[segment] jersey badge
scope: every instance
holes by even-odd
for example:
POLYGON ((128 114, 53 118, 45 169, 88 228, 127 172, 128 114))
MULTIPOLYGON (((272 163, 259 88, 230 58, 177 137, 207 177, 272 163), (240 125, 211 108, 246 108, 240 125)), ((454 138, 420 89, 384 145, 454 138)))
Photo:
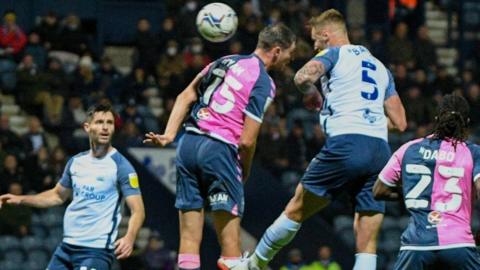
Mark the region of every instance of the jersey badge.
POLYGON ((139 187, 139 183, 137 174, 135 173, 131 173, 128 175, 129 181, 129 183, 132 188, 137 188, 139 187))

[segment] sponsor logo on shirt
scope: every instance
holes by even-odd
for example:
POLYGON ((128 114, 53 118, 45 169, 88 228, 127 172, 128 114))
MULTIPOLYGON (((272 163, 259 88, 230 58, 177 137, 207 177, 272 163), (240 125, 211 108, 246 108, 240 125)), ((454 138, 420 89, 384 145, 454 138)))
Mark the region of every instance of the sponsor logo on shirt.
POLYGON ((129 181, 129 183, 132 188, 137 188, 139 187, 139 183, 137 174, 135 173, 131 173, 128 175, 129 181))
POLYGON ((429 223, 436 225, 440 223, 442 219, 442 213, 438 211, 433 211, 429 213, 427 218, 429 223))
POLYGON ((206 119, 209 118, 210 114, 207 108, 203 108, 201 109, 197 112, 197 116, 198 118, 204 120, 202 119, 206 119))

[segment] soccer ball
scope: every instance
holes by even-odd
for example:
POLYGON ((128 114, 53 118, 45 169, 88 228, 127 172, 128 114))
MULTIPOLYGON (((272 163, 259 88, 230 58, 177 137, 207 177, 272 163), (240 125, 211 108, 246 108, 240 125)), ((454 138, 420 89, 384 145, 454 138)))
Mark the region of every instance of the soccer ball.
POLYGON ((217 3, 211 3, 203 7, 198 13, 196 19, 196 24, 198 32, 207 40, 213 42, 222 42, 227 40, 232 37, 235 33, 237 28, 238 23, 238 19, 236 14, 234 10, 229 6, 225 4, 216 2, 217 3))

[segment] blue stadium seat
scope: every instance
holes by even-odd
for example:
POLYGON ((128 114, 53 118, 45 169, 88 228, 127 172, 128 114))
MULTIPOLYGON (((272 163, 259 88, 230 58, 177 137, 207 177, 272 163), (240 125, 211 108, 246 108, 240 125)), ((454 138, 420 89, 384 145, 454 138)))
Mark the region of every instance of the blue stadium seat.
POLYGON ((63 227, 61 226, 57 226, 49 228, 49 236, 52 237, 59 238, 63 238, 63 227))
POLYGON ((20 241, 17 237, 11 236, 1 236, 0 239, 0 250, 2 251, 6 251, 10 249, 16 249, 20 248, 20 241))
POLYGON ((44 248, 50 252, 53 252, 60 243, 61 243, 62 239, 63 238, 60 238, 51 236, 47 238, 43 241, 43 244, 44 248))
POLYGON ((55 213, 50 213, 46 212, 48 213, 43 214, 41 218, 42 218, 42 224, 45 226, 50 227, 59 226, 63 224, 63 216, 59 214, 55 213))
POLYGON ((24 270, 23 266, 20 264, 19 263, 7 260, 3 260, 5 261, 0 262, 0 269, 5 270, 24 270))
POLYGON ((4 252, 4 255, 5 261, 9 261, 17 263, 20 263, 24 261, 25 257, 24 253, 19 249, 9 249, 4 252))
POLYGON ((45 268, 50 258, 49 253, 44 249, 36 249, 28 252, 28 261, 35 262, 39 265, 45 268))
POLYGON ((44 262, 41 262, 41 263, 37 261, 30 260, 25 262, 22 265, 23 269, 36 270, 45 270, 47 265, 48 265, 48 261, 44 262))
POLYGON ((346 229, 352 229, 353 227, 353 218, 350 216, 343 215, 335 218, 334 223, 334 230, 338 232, 343 230, 346 229))
POLYGON ((385 230, 390 230, 398 227, 398 218, 391 217, 389 216, 385 216, 383 222, 382 227, 382 231, 385 230))
POLYGON ((43 239, 45 239, 47 237, 48 233, 48 229, 44 226, 40 224, 36 224, 38 225, 32 225, 31 228, 31 232, 32 232, 34 236, 39 237, 43 239))
POLYGON ((42 219, 41 215, 37 214, 32 214, 31 221, 32 226, 41 225, 42 223, 42 219))
POLYGON ((338 234, 346 245, 352 248, 355 247, 355 240, 353 230, 353 228, 345 228, 340 231, 338 231, 338 234))
POLYGON ((42 242, 43 242, 42 238, 34 236, 27 236, 21 239, 21 245, 24 251, 27 252, 32 249, 34 249, 42 246, 42 242))
POLYGON ((399 226, 397 226, 401 231, 402 229, 402 231, 406 229, 410 221, 410 217, 408 216, 404 216, 399 219, 398 218, 397 225, 399 226))

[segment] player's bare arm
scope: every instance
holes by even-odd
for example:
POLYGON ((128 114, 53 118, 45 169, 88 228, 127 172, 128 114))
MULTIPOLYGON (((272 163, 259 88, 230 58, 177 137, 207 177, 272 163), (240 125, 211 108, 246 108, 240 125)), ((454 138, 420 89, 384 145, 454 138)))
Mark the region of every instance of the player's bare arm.
POLYGON ((246 181, 249 175, 251 167, 256 146, 256 141, 261 127, 261 123, 247 116, 245 117, 244 128, 242 134, 240 138, 239 148, 239 152, 242 169, 243 176, 243 180, 246 181))
POLYGON ((200 72, 195 78, 184 90, 184 91, 177 96, 174 106, 168 121, 167 126, 163 134, 157 134, 150 132, 146 134, 146 139, 142 142, 150 144, 158 145, 163 147, 171 143, 175 138, 181 126, 191 107, 197 100, 197 94, 196 90, 200 81, 203 76, 200 72))
POLYGON ((478 176, 475 180, 474 178, 475 187, 476 191, 477 199, 480 198, 480 176, 478 176))
POLYGON ((60 184, 57 184, 54 188, 34 195, 19 195, 5 194, 0 197, 0 209, 3 204, 24 205, 32 207, 41 208, 48 208, 54 206, 63 204, 72 194, 72 190, 64 187, 60 184))
POLYGON ((145 213, 143 201, 141 195, 134 195, 126 197, 126 202, 131 212, 131 215, 129 220, 127 232, 125 236, 119 239, 115 243, 115 254, 117 255, 117 259, 121 259, 128 258, 131 254, 133 250, 136 237, 137 237, 138 232, 142 226, 145 218, 145 213))
POLYGON ((398 95, 394 95, 385 100, 384 102, 384 106, 387 116, 389 120, 389 128, 397 129, 398 130, 403 132, 407 127, 407 123, 405 111, 404 107, 398 95))
POLYGON ((388 186, 385 184, 378 178, 375 183, 373 189, 374 198, 378 200, 382 200, 391 201, 397 200, 401 198, 401 194, 399 190, 399 187, 392 187, 388 186))
POLYGON ((318 90, 314 84, 325 72, 324 64, 319 61, 311 60, 305 64, 300 70, 298 70, 294 78, 294 82, 297 87, 301 92, 306 94, 311 93, 318 90))

